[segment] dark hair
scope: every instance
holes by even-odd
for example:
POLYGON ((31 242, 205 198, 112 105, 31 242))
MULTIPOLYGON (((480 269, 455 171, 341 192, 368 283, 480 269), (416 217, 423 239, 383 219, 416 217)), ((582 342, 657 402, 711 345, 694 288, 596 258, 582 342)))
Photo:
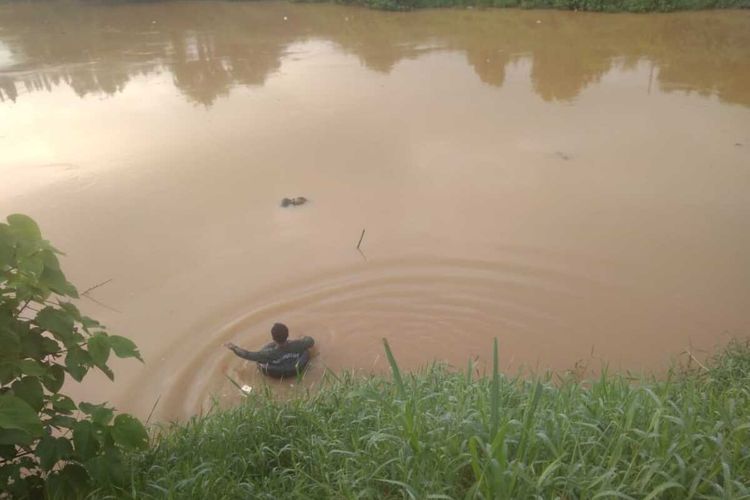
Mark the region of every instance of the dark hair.
POLYGON ((288 330, 287 326, 281 323, 275 323, 271 330, 272 337, 275 342, 279 343, 283 343, 287 340, 288 336, 288 330))

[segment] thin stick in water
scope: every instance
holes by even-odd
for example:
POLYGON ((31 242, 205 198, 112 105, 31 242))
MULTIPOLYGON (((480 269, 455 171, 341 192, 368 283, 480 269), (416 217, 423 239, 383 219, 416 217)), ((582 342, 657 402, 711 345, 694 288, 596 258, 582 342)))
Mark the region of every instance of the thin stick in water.
POLYGON ((361 249, 357 249, 358 253, 362 256, 363 260, 367 262, 368 260, 366 256, 362 250, 361 249))
POLYGON ((161 394, 159 394, 146 420, 146 424, 148 424, 160 400, 161 396, 161 394))
POLYGON ((109 283, 109 282, 113 281, 113 278, 111 278, 107 280, 93 286, 83 291, 80 295, 85 295, 94 290, 109 283))
POLYGON ((114 312, 121 313, 122 313, 122 311, 107 305, 100 301, 86 294, 87 295, 81 295, 84 297, 109 310, 114 312))
POLYGON ((242 394, 242 388, 233 378, 226 374, 224 374, 225 378, 227 378, 242 394))
POLYGON ((365 229, 363 229, 359 240, 357 246, 355 247, 359 250, 365 234, 365 229))
POLYGON ((685 352, 691 359, 697 363, 699 367, 706 371, 710 371, 707 367, 696 358, 691 352, 691 351, 686 349, 685 352))

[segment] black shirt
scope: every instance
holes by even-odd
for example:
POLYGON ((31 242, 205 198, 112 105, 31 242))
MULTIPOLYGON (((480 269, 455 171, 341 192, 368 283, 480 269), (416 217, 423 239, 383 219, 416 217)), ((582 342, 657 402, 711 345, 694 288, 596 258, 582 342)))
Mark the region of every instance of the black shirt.
POLYGON ((248 360, 266 364, 271 364, 292 363, 296 362, 305 351, 314 345, 314 341, 311 337, 307 336, 297 340, 288 341, 281 345, 274 342, 268 344, 259 351, 248 351, 234 345, 229 348, 238 356, 248 360))

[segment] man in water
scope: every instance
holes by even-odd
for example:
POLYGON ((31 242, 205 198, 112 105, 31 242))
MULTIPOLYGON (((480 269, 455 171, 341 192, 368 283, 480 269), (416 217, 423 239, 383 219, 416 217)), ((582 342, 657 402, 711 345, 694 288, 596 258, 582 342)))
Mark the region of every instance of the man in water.
POLYGON ((300 368, 304 368, 309 356, 307 352, 314 344, 314 340, 310 337, 306 336, 298 340, 288 341, 288 330, 287 326, 281 323, 275 323, 270 331, 274 342, 268 344, 259 351, 254 352, 245 350, 232 343, 227 343, 224 345, 238 356, 245 359, 256 362, 261 364, 261 368, 265 373, 269 368, 287 366, 295 367, 302 360, 300 368))

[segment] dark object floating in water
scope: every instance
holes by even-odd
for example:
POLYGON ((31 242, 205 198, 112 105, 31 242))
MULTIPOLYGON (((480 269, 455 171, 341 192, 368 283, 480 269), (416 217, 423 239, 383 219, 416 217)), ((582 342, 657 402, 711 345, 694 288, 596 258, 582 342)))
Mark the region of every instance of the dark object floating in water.
POLYGON ((290 198, 283 198, 281 202, 281 207, 296 206, 301 205, 307 202, 308 201, 306 197, 298 196, 300 197, 290 198))
POLYGON ((293 359, 285 359, 278 363, 258 363, 259 370, 265 375, 275 378, 288 378, 295 377, 304 371, 309 361, 310 357, 309 351, 306 351, 301 354, 299 358, 293 359))
POLYGON ((556 157, 563 160, 567 161, 571 159, 572 157, 571 155, 561 151, 556 151, 555 154, 556 157))

